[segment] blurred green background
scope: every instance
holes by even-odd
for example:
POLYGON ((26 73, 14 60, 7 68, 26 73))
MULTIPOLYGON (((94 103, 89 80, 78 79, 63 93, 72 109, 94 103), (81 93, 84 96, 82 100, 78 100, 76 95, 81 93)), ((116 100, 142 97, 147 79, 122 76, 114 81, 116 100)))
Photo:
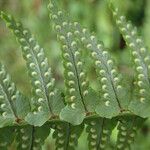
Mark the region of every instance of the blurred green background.
MULTIPOLYGON (((134 74, 131 61, 130 50, 126 48, 125 43, 116 26, 112 18, 112 16, 108 6, 106 0, 59 0, 63 8, 68 11, 73 20, 80 22, 84 26, 88 28, 92 32, 94 32, 99 40, 104 42, 105 46, 109 48, 108 49, 116 62, 118 68, 123 75, 124 79, 129 82, 125 83, 129 89, 130 92, 133 84, 133 74, 134 74)), ((49 62, 51 66, 59 88, 64 89, 63 78, 63 69, 61 57, 61 53, 60 46, 56 40, 56 36, 53 30, 53 25, 49 20, 47 8, 48 0, 0 0, 0 10, 2 10, 13 15, 17 19, 21 21, 26 27, 30 29, 41 45, 45 50, 46 55, 49 59, 49 62)), ((11 74, 13 79, 17 85, 19 89, 27 95, 30 96, 31 88, 27 71, 19 46, 19 45, 15 40, 15 38, 9 33, 1 19, 0 21, 0 61, 4 63, 11 74)), ((150 47, 150 0, 114 0, 114 1, 121 11, 121 13, 127 16, 127 18, 131 20, 133 24, 137 26, 140 33, 143 37, 147 46, 150 47)), ((148 120, 143 127, 139 133, 135 143, 133 146, 133 149, 138 150, 150 150, 150 121, 148 120)), ((92 67, 92 63, 87 56, 87 51, 84 58, 85 64, 85 68, 88 68, 88 73, 91 84, 94 88, 98 88, 95 82, 95 74, 93 74, 94 68, 92 67)), ((86 132, 80 137, 79 143, 78 150, 87 150, 86 132)), ((49 137, 43 149, 53 150, 54 145, 54 141, 49 137)), ((112 147, 115 140, 117 131, 115 130, 112 136, 112 147)))

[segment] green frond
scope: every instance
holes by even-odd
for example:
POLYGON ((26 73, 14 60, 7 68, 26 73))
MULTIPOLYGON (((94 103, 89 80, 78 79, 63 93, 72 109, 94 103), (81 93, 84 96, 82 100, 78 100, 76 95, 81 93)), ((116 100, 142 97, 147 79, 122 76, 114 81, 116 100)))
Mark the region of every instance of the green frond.
MULTIPOLYGON (((84 44, 85 48, 89 50, 91 53, 93 58, 94 58, 96 70, 97 70, 97 74, 98 78, 100 77, 102 85, 101 90, 103 93, 102 99, 103 100, 99 101, 99 105, 97 106, 96 111, 100 116, 110 118, 117 115, 122 111, 123 111, 128 104, 128 101, 123 99, 124 95, 124 90, 120 83, 120 78, 113 64, 113 62, 105 48, 102 43, 98 43, 95 37, 91 35, 90 34, 85 28, 83 30, 77 22, 73 23, 72 23, 67 19, 65 18, 68 18, 62 14, 64 14, 63 12, 56 9, 57 7, 54 3, 54 2, 50 4, 50 10, 52 14, 51 17, 54 21, 55 23, 55 27, 58 33, 60 38, 64 44, 63 49, 64 47, 64 54, 66 54, 65 59, 66 57, 66 61, 70 62, 71 61, 70 54, 66 53, 69 46, 69 49, 73 49, 74 55, 80 44, 77 42, 79 41, 84 44), (70 43, 65 43, 68 42, 70 43)), ((69 66, 70 70, 66 70, 72 72, 72 79, 74 74, 75 78, 76 76, 73 70, 74 68, 69 66)), ((71 97, 73 98, 77 97, 75 96, 76 97, 71 97)), ((76 62, 73 63, 76 64, 76 62)))
POLYGON ((113 15, 116 21, 116 23, 126 42, 128 47, 132 50, 132 55, 134 60, 134 64, 136 73, 136 89, 137 87, 136 96, 135 100, 131 101, 129 108, 132 112, 142 117, 149 117, 150 115, 150 103, 149 99, 150 95, 150 78, 149 80, 150 74, 150 55, 148 50, 145 46, 143 41, 141 37, 138 36, 137 32, 137 28, 132 25, 131 22, 126 21, 126 19, 124 16, 120 16, 118 12, 118 9, 114 9, 112 6, 113 15))
MULTIPOLYGON (((67 105, 61 112, 60 117, 64 120, 76 125, 81 123, 85 117, 87 115, 95 111, 89 107, 88 108, 89 103, 89 99, 94 92, 89 87, 85 71, 84 72, 83 65, 84 65, 82 60, 81 51, 79 44, 75 37, 71 26, 66 18, 63 14, 63 12, 58 10, 56 5, 54 1, 52 1, 49 6, 51 17, 54 23, 55 29, 57 33, 57 37, 58 37, 62 44, 62 52, 64 69, 64 73, 66 92, 65 96, 66 95, 65 99, 67 103, 67 105), (69 117, 68 113, 69 114, 71 115, 69 117)), ((95 102, 96 104, 96 99, 95 102)))
POLYGON ((136 133, 141 126, 143 125, 144 119, 141 118, 136 116, 131 116, 133 117, 128 117, 127 119, 127 117, 120 120, 120 122, 118 126, 118 132, 119 130, 118 134, 116 148, 118 150, 127 150, 127 149, 129 150, 131 145, 134 141, 136 134, 136 133))
POLYGON ((11 79, 10 75, 6 72, 4 65, 0 64, 0 127, 2 127, 6 126, 11 125, 14 123, 19 123, 23 121, 24 119, 24 118, 30 110, 30 105, 28 99, 25 98, 16 88, 15 84, 12 81, 11 83, 11 79))
POLYGON ((0 128, 0 149, 3 150, 8 150, 8 147, 13 143, 15 136, 15 127, 11 126, 13 127, 8 127, 0 128))
POLYGON ((31 81, 33 94, 30 100, 18 91, 10 76, 7 72, 4 66, 0 62, 0 149, 6 150, 14 143, 17 149, 18 150, 42 150, 42 147, 50 133, 51 128, 54 131, 52 137, 55 141, 55 150, 75 150, 78 145, 78 141, 84 129, 86 128, 88 144, 89 150, 105 150, 110 149, 110 139, 113 129, 116 127, 118 131, 117 140, 114 149, 117 150, 126 150, 131 149, 131 145, 135 140, 138 129, 140 129, 147 118, 150 117, 150 104, 149 100, 150 94, 150 53, 144 45, 142 38, 138 36, 136 27, 135 29, 130 22, 128 22, 124 16, 119 16, 118 10, 113 5, 112 0, 108 0, 118 27, 130 49, 132 49, 132 54, 134 62, 136 82, 130 98, 128 98, 129 92, 123 87, 120 75, 118 72, 114 63, 103 43, 98 41, 94 35, 90 33, 87 29, 82 27, 79 23, 70 21, 70 17, 58 8, 55 0, 50 0, 49 8, 50 12, 50 18, 52 19, 57 36, 61 43, 62 47, 62 55, 64 70, 65 94, 59 91, 55 86, 55 80, 52 75, 51 68, 49 67, 48 60, 45 56, 44 52, 28 29, 24 28, 22 24, 16 21, 13 17, 2 12, 0 12, 0 16, 6 23, 16 37, 22 49, 23 56, 25 60, 31 81), (90 54, 93 61, 99 83, 99 95, 90 87, 84 67, 83 52, 83 48, 90 54), (129 99, 133 99, 131 103, 129 99), (64 104, 65 100, 66 107, 64 104))
POLYGON ((55 147, 56 145, 55 149, 57 150, 61 149, 62 150, 75 150, 75 149, 78 144, 78 140, 84 128, 84 125, 82 124, 77 126, 73 126, 69 123, 60 123, 58 124, 54 124, 53 123, 52 128, 55 129, 54 134, 53 132, 53 137, 56 141, 55 144, 56 142, 55 147))
POLYGON ((13 32, 19 42, 21 46, 24 58, 26 61, 33 88, 33 94, 34 96, 31 101, 32 105, 32 112, 27 115, 26 119, 29 123, 33 125, 40 126, 44 124, 45 122, 51 118, 55 118, 58 117, 60 111, 63 107, 64 106, 62 101, 61 100, 60 92, 57 91, 54 86, 54 78, 52 78, 51 68, 49 67, 47 58, 46 58, 43 50, 39 45, 31 34, 30 31, 24 28, 21 23, 17 22, 11 16, 4 14, 6 13, 1 13, 1 18, 5 21, 7 25, 13 32), (59 104, 58 106, 55 106, 56 102, 54 101, 58 101, 56 98, 59 98, 59 104), (57 111, 59 106, 59 111, 56 115, 55 113, 55 109, 57 109, 57 111), (39 120, 39 116, 41 118, 42 116, 42 120, 39 120))
POLYGON ((99 104, 96 109, 96 112, 102 117, 110 118, 116 116, 121 112, 125 110, 128 104, 128 100, 124 100, 125 90, 120 83, 121 81, 120 75, 117 72, 116 68, 111 58, 103 44, 104 43, 98 43, 96 37, 90 34, 87 29, 81 27, 79 23, 75 22, 73 23, 74 33, 81 42, 82 43, 84 44, 85 48, 91 52, 91 55, 94 60, 95 64, 96 71, 97 75, 100 80, 101 86, 101 93, 102 91, 101 97, 101 101, 99 101, 99 104))
POLYGON ((92 119, 87 121, 87 126, 86 130, 88 134, 88 145, 90 150, 100 150, 107 149, 110 143, 108 142, 110 142, 110 138, 112 131, 116 125, 117 123, 117 121, 115 120, 111 120, 103 118, 98 118, 96 119, 92 119))
POLYGON ((44 144, 45 139, 49 136, 50 132, 50 128, 49 124, 46 124, 41 127, 36 127, 28 125, 24 126, 18 128, 17 133, 17 138, 16 136, 17 142, 17 150, 34 150, 32 149, 40 150, 42 149, 42 145, 44 144))

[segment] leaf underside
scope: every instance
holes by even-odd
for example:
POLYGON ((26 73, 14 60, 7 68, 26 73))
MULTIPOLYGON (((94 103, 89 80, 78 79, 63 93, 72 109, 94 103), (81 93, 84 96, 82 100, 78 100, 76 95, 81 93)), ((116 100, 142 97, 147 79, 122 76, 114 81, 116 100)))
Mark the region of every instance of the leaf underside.
POLYGON ((17 130, 17 144, 18 142, 17 146, 17 150, 31 150, 35 149, 37 150, 41 150, 41 147, 44 143, 45 139, 49 136, 50 132, 50 125, 48 124, 46 124, 41 127, 36 127, 28 125, 20 127, 17 130))
POLYGON ((111 120, 103 118, 98 118, 96 119, 92 119, 88 120, 86 124, 87 124, 87 126, 86 130, 88 134, 88 145, 90 150, 96 150, 107 149, 110 143, 110 138, 112 131, 116 125, 117 123, 117 121, 115 120, 111 120))
POLYGON ((134 141, 136 134, 138 130, 143 124, 143 122, 146 120, 136 116, 131 116, 133 117, 125 117, 121 119, 119 124, 118 127, 118 135, 116 145, 116 149, 118 150, 122 150, 131 149, 130 145, 131 147, 131 145, 134 141))
POLYGON ((113 5, 111 5, 112 12, 117 25, 123 37, 126 42, 127 46, 132 50, 132 55, 134 64, 135 72, 135 80, 136 78, 135 87, 136 89, 134 94, 135 96, 133 100, 131 102, 129 106, 129 109, 135 114, 145 118, 150 116, 150 103, 149 99, 150 95, 150 79, 149 81, 150 73, 150 66, 149 68, 150 60, 150 54, 144 43, 143 39, 139 36, 138 37, 137 28, 132 25, 131 22, 126 20, 125 16, 120 16, 118 10, 113 7, 113 5))
POLYGON ((25 59, 32 85, 32 98, 30 100, 17 90, 16 86, 11 80, 10 76, 6 71, 4 66, 0 63, 0 149, 5 150, 15 141, 18 150, 41 150, 46 138, 50 135, 50 128, 54 129, 53 136, 56 142, 55 147, 56 150, 75 150, 78 144, 78 140, 85 126, 88 137, 88 145, 90 150, 97 150, 108 149, 110 145, 110 138, 112 131, 116 126, 119 120, 117 142, 116 140, 115 150, 124 150, 131 149, 131 145, 134 141, 137 132, 146 119, 142 119, 150 116, 150 103, 149 99, 150 95, 150 78, 149 80, 150 72, 150 56, 148 51, 144 44, 143 40, 137 34, 136 28, 129 22, 128 22, 124 16, 119 16, 118 9, 115 9, 111 4, 111 8, 118 27, 130 49, 132 49, 132 54, 134 62, 134 66, 136 71, 135 76, 136 80, 134 97, 130 104, 125 88, 121 85, 121 80, 113 61, 102 42, 98 41, 95 36, 90 33, 77 22, 72 23, 67 15, 56 7, 55 0, 51 0, 49 7, 51 19, 52 19, 57 36, 62 45, 62 55, 64 70, 65 94, 65 99, 66 107, 63 102, 63 95, 55 86, 55 81, 52 76, 51 69, 48 64, 48 60, 45 56, 44 51, 39 45, 28 29, 24 28, 22 24, 16 21, 13 17, 2 12, 0 13, 0 17, 5 21, 7 25, 13 32, 21 46, 24 59, 25 59), (99 82, 99 95, 89 86, 89 82, 84 67, 84 63, 82 53, 83 46, 91 55, 99 82), (133 114, 125 114, 130 112, 133 114), (51 121, 50 123, 46 121, 51 121))
POLYGON ((59 150, 59 149, 66 150, 75 150, 75 148, 76 148, 78 144, 78 140, 84 128, 84 125, 82 124, 78 126, 73 126, 69 123, 57 123, 59 124, 54 124, 53 123, 52 128, 55 130, 53 134, 53 138, 54 138, 56 142, 55 141, 56 145, 55 143, 56 148, 54 149, 59 150))

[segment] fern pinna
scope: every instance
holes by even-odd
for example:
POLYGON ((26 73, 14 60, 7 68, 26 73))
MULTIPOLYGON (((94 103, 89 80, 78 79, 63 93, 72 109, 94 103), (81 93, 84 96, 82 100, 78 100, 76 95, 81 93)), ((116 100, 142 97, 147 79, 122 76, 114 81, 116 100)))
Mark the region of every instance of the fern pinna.
POLYGON ((136 81, 133 99, 131 100, 127 92, 127 87, 124 86, 122 82, 122 78, 112 58, 103 43, 97 40, 95 35, 91 34, 87 29, 82 27, 78 22, 71 21, 71 18, 57 6, 57 2, 51 0, 48 6, 50 13, 50 18, 54 25, 54 29, 61 44, 61 50, 64 69, 64 76, 65 92, 64 92, 57 88, 48 61, 43 50, 28 29, 24 28, 22 24, 18 22, 11 16, 3 12, 0 13, 1 18, 5 21, 7 26, 12 31, 20 45, 22 50, 23 57, 25 60, 32 87, 32 97, 26 97, 18 90, 12 81, 3 64, 0 64, 0 149, 6 149, 15 141, 17 150, 28 150, 41 149, 51 130, 55 141, 55 149, 70 150, 77 149, 78 141, 85 127, 86 129, 89 149, 94 150, 111 149, 110 142, 112 131, 116 127, 118 131, 118 134, 116 143, 112 149, 130 149, 131 144, 134 140, 137 130, 142 127, 143 122, 150 116, 149 91, 149 53, 142 40, 137 34, 136 28, 133 27, 130 22, 127 22, 124 16, 119 17, 118 9, 114 8, 113 3, 110 7, 117 25, 127 44, 132 50, 135 72, 135 77, 136 81), (94 62, 93 65, 96 71, 99 91, 94 90, 91 86, 84 63, 83 49, 90 53, 89 58, 94 62))
POLYGON ((129 109, 130 109, 136 114, 142 117, 149 117, 150 106, 149 105, 149 101, 148 96, 149 98, 149 92, 148 92, 150 87, 149 72, 150 68, 149 64, 150 60, 149 52, 145 46, 143 41, 141 37, 138 36, 136 27, 135 27, 129 22, 127 22, 125 17, 123 16, 119 16, 118 11, 118 9, 114 9, 112 5, 111 4, 111 8, 113 12, 113 15, 116 21, 116 23, 126 42, 129 47, 132 51, 133 61, 134 59, 134 65, 136 72, 135 74, 136 78, 136 96, 134 101, 130 103, 129 109))
POLYGON ((63 107, 62 101, 58 94, 61 94, 54 87, 54 78, 52 78, 51 69, 48 65, 48 61, 44 54, 44 50, 40 47, 31 34, 27 29, 23 28, 23 27, 20 23, 15 21, 11 16, 8 16, 3 13, 1 13, 3 19, 7 22, 7 26, 12 30, 21 46, 24 58, 26 62, 33 87, 33 96, 31 102, 33 105, 32 112, 27 115, 26 118, 31 124, 36 125, 43 125, 47 120, 51 118, 55 118, 58 112, 60 108, 60 111, 63 107), (60 102, 56 101, 53 100, 58 98, 60 102), (40 116, 42 116, 42 120, 38 120, 40 116), (56 105, 58 108, 53 109, 56 105))
POLYGON ((11 81, 11 77, 10 76, 6 71, 4 65, 0 64, 0 115, 0 126, 1 128, 6 126, 15 124, 22 123, 24 122, 24 118, 30 110, 30 105, 28 99, 25 98, 16 88, 15 84, 11 81))
POLYGON ((82 58, 81 53, 81 48, 78 46, 79 44, 72 31, 71 27, 63 14, 63 12, 58 10, 54 5, 55 4, 52 4, 48 7, 50 7, 51 17, 53 20, 55 24, 55 30, 56 28, 58 38, 61 40, 62 44, 62 48, 63 62, 65 70, 64 73, 66 89, 66 98, 65 98, 67 105, 62 111, 60 115, 60 117, 64 120, 69 122, 73 124, 79 124, 84 120, 85 116, 91 114, 94 110, 94 106, 96 105, 97 99, 96 95, 92 89, 89 86, 86 75, 85 71, 83 69, 83 61, 80 59, 82 58), (92 96, 95 101, 96 102, 91 103, 90 100, 92 96), (70 116, 68 116, 68 113, 70 113, 70 116))

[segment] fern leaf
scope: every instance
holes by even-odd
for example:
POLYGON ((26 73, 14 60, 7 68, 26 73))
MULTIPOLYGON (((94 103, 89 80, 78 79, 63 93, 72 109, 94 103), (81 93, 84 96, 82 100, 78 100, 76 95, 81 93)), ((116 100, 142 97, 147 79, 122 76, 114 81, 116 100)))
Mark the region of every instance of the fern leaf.
POLYGON ((78 143, 78 140, 84 128, 83 124, 75 126, 73 126, 69 123, 60 123, 58 124, 54 124, 53 123, 52 128, 55 129, 54 134, 53 132, 53 137, 56 141, 56 148, 54 149, 59 150, 59 149, 66 150, 75 150, 76 147, 78 143))
POLYGON ((110 138, 112 130, 113 130, 117 123, 117 121, 113 120, 111 120, 103 118, 99 118, 95 119, 91 119, 87 121, 87 126, 86 130, 88 134, 88 145, 90 150, 98 150, 107 149, 107 146, 109 146, 110 138))
MULTIPOLYGON (((97 72, 97 76, 101 78, 102 88, 101 86, 101 91, 103 91, 103 95, 102 99, 96 109, 96 111, 100 116, 110 118, 117 115, 122 111, 123 111, 128 104, 128 100, 124 100, 124 90, 120 83, 120 78, 116 71, 115 66, 114 68, 113 62, 107 52, 105 47, 100 43, 100 45, 97 41, 94 36, 91 36, 89 32, 85 29, 82 29, 78 23, 76 21, 73 25, 70 21, 68 21, 67 17, 63 15, 62 11, 60 11, 56 10, 56 6, 54 2, 50 5, 50 9, 52 13, 51 17, 52 17, 55 23, 55 27, 58 32, 62 34, 61 39, 62 37, 63 42, 65 42, 67 38, 67 34, 72 36, 68 37, 69 41, 75 41, 76 43, 80 40, 88 50, 90 50, 93 57, 95 61, 95 64, 97 72), (75 37, 72 35, 76 35, 77 38, 73 38, 75 37), (64 36, 63 37, 64 32, 66 32, 64 36), (78 39, 77 41, 75 40, 78 39)), ((75 47, 76 49, 76 44, 75 47)))
POLYGON ((125 17, 123 16, 119 16, 118 9, 114 9, 112 5, 111 9, 112 7, 113 14, 120 31, 122 34, 126 42, 128 47, 132 50, 132 56, 133 56, 136 73, 136 82, 137 88, 136 92, 137 92, 135 100, 131 101, 129 108, 132 112, 142 117, 149 117, 150 115, 150 103, 149 99, 150 95, 150 78, 149 80, 150 74, 150 65, 149 67, 150 59, 150 55, 146 47, 145 46, 143 41, 141 37, 138 36, 136 27, 132 26, 133 25, 129 22, 127 22, 125 17))
POLYGON ((14 123, 19 123, 24 120, 24 118, 30 110, 30 105, 28 99, 25 98, 16 88, 15 84, 12 81, 11 83, 11 78, 9 74, 6 71, 4 65, 0 64, 0 127, 2 127, 6 126, 11 125, 14 123))
POLYGON ((129 117, 124 118, 121 120, 119 125, 118 126, 118 132, 119 130, 118 134, 116 148, 118 150, 123 150, 130 149, 131 144, 134 142, 134 139, 136 135, 137 130, 141 127, 144 121, 145 120, 141 118, 136 116, 130 116, 132 117, 127 116, 129 117))
POLYGON ((45 139, 49 136, 50 132, 50 128, 49 124, 46 124, 41 127, 36 127, 28 125, 20 127, 19 128, 17 132, 18 132, 17 135, 17 143, 18 141, 17 148, 19 150, 34 150, 32 149, 40 150, 42 149, 42 145, 44 144, 45 139))
POLYGON ((11 126, 13 127, 5 127, 0 129, 0 149, 3 150, 8 150, 8 146, 9 146, 13 143, 15 136, 15 127, 11 126))
POLYGON ((1 18, 5 21, 8 27, 12 30, 15 35, 21 46, 24 58, 26 60, 28 69, 29 71, 29 75, 30 75, 33 88, 33 93, 34 97, 32 99, 32 112, 27 115, 26 119, 29 123, 33 125, 40 126, 44 124, 45 122, 51 118, 55 118, 58 117, 59 113, 54 113, 55 109, 59 110, 60 111, 64 105, 62 101, 61 102, 61 97, 60 92, 54 88, 54 78, 52 78, 51 68, 49 67, 47 58, 46 58, 43 50, 36 41, 31 34, 30 31, 24 28, 21 23, 16 22, 12 17, 2 12, 1 14, 1 18), (57 98, 59 98, 59 105, 56 105, 56 101, 58 102, 57 98), (41 118, 43 119, 38 119, 41 118))
POLYGON ((74 25, 74 30, 77 37, 91 53, 92 57, 93 58, 95 62, 95 66, 98 78, 100 79, 101 87, 102 94, 101 101, 99 101, 99 104, 96 109, 96 112, 102 117, 110 118, 116 116, 121 112, 125 110, 128 104, 128 100, 126 100, 124 99, 125 91, 120 82, 122 80, 117 72, 112 60, 106 49, 102 43, 98 43, 98 42, 95 37, 96 36, 90 35, 90 34, 84 27, 83 30, 79 24, 79 23, 76 22, 72 25, 74 25))
MULTIPOLYGON (((64 120, 69 122, 75 125, 77 125, 81 123, 85 117, 87 115, 95 111, 93 109, 89 104, 89 99, 92 97, 89 95, 94 95, 94 91, 89 88, 87 79, 86 74, 83 68, 83 62, 81 59, 81 51, 78 42, 74 37, 71 27, 62 12, 58 10, 56 5, 55 5, 54 1, 52 1, 49 6, 50 6, 51 17, 54 23, 58 38, 59 38, 62 44, 62 52, 63 58, 64 72, 66 91, 66 98, 67 105, 61 112, 60 117, 64 120)), ((96 105, 96 101, 95 99, 95 103, 96 105)))

